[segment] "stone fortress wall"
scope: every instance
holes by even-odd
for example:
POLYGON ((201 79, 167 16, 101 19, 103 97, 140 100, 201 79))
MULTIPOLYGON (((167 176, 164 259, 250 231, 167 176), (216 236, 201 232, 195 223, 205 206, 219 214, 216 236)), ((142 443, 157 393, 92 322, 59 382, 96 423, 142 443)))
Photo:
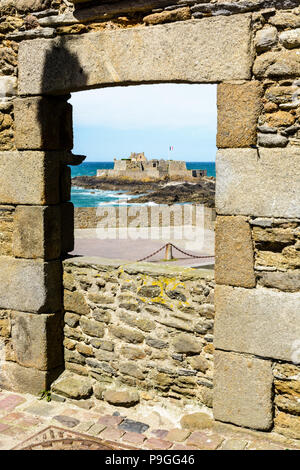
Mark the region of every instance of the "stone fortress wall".
POLYGON ((207 172, 206 170, 187 170, 186 163, 185 161, 179 161, 159 159, 155 159, 147 160, 144 154, 145 153, 139 154, 132 153, 128 159, 114 160, 114 168, 106 170, 104 169, 97 170, 97 177, 108 178, 116 178, 138 180, 157 180, 161 181, 167 178, 169 180, 195 181, 202 176, 206 176, 207 172))
POLYGON ((181 207, 181 216, 178 218, 178 206, 175 206, 176 214, 174 218, 173 206, 163 205, 156 206, 149 206, 143 207, 141 211, 138 206, 127 206, 126 213, 126 217, 124 217, 124 208, 122 208, 122 214, 119 207, 115 207, 111 215, 105 206, 96 207, 76 207, 74 210, 74 223, 75 229, 88 229, 106 226, 114 228, 140 227, 144 228, 159 227, 182 225, 190 225, 194 226, 200 222, 204 230, 214 231, 216 215, 215 210, 207 207, 203 207, 203 218, 201 215, 201 220, 197 220, 196 212, 192 206, 187 212, 181 207))
POLYGON ((73 10, 73 2, 54 0, 3 0, 0 6, 0 87, 2 98, 0 105, 0 227, 0 304, 1 334, 5 344, 0 380, 1 387, 32 392, 48 389, 64 369, 63 338, 62 260, 73 247, 73 209, 70 203, 70 164, 78 163, 78 158, 70 153, 72 146, 72 112, 67 100, 70 92, 96 87, 161 82, 218 83, 218 106, 216 224, 216 242, 213 411, 215 419, 241 426, 264 430, 276 429, 300 438, 299 387, 300 291, 299 286, 300 154, 299 143, 300 13, 298 0, 248 0, 200 2, 196 0, 149 0, 81 3, 73 10))

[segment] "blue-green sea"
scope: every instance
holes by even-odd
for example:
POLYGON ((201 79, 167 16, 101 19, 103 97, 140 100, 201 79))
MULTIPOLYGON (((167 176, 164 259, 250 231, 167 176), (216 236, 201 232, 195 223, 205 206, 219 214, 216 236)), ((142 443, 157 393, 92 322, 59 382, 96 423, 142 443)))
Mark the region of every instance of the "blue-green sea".
MULTIPOLYGON (((75 207, 97 207, 100 205, 112 205, 123 200, 125 205, 128 197, 126 193, 121 191, 108 191, 93 189, 91 190, 72 186, 72 190, 71 199, 75 207)), ((113 169, 114 163, 112 162, 85 162, 78 166, 71 167, 72 177, 87 175, 88 176, 95 176, 98 169, 113 169)), ((206 169, 208 176, 215 176, 215 162, 187 162, 187 169, 206 169)))

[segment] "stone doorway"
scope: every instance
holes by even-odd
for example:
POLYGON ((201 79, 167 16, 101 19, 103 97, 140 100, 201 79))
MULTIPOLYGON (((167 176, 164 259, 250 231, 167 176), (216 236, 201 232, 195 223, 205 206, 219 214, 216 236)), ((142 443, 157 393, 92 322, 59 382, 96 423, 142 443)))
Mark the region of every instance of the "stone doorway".
MULTIPOLYGON (((286 279, 277 268, 277 261, 286 267, 286 260, 261 260, 263 282, 254 269, 254 242, 263 243, 260 231, 273 224, 272 219, 280 220, 279 224, 299 224, 299 149, 291 145, 285 148, 257 148, 257 124, 264 103, 263 94, 267 79, 295 78, 297 71, 292 66, 286 73, 280 66, 282 58, 278 50, 269 62, 255 56, 253 18, 251 13, 228 17, 207 18, 151 27, 89 33, 75 37, 69 36, 25 41, 20 44, 18 60, 19 76, 18 98, 14 103, 15 135, 16 151, 0 153, 1 179, 0 198, 2 204, 16 207, 14 222, 14 252, 0 258, 0 308, 11 313, 11 332, 7 333, 11 349, 2 367, 1 384, 8 388, 34 392, 47 389, 63 368, 61 323, 62 319, 62 279, 61 260, 73 247, 73 211, 68 192, 70 177, 68 166, 79 159, 70 153, 72 146, 72 130, 71 109, 67 102, 70 92, 99 87, 148 83, 218 83, 217 192, 216 198, 217 214, 216 315, 214 413, 216 419, 251 428, 267 430, 273 426, 273 384, 278 378, 277 367, 283 360, 288 369, 294 367, 299 337, 299 288, 285 288, 286 279), (270 264, 276 275, 268 276, 270 264)), ((285 241, 291 253, 291 266, 297 267, 293 233, 291 243, 285 241)), ((281 412, 284 427, 295 420, 281 412)))

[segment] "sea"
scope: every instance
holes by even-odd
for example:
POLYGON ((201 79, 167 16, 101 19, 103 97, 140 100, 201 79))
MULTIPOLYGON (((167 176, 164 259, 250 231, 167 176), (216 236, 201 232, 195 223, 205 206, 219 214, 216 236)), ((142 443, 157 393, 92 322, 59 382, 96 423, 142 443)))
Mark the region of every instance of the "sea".
MULTIPOLYGON (((120 204, 127 204, 128 195, 123 191, 108 191, 93 189, 85 189, 80 187, 72 186, 71 195, 71 200, 75 207, 89 207, 108 206, 120 204)), ((84 162, 80 165, 71 167, 72 178, 79 176, 96 176, 97 170, 100 169, 113 169, 114 165, 114 162, 84 162)), ((187 170, 198 169, 207 169, 207 176, 216 176, 215 169, 215 162, 187 162, 187 170)))

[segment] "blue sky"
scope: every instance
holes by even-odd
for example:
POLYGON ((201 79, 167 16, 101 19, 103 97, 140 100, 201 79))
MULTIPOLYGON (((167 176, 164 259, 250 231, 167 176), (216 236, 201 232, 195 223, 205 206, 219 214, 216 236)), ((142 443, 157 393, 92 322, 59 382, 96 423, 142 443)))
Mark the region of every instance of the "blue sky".
POLYGON ((216 85, 161 84, 163 85, 149 85, 107 88, 76 93, 72 95, 71 103, 74 110, 74 153, 87 155, 87 161, 112 161, 114 157, 121 158, 129 156, 131 152, 144 152, 148 158, 170 158, 176 160, 197 161, 214 161, 216 152, 216 123, 217 119, 216 98, 216 85), (174 147, 173 152, 168 151, 170 146, 174 147))

